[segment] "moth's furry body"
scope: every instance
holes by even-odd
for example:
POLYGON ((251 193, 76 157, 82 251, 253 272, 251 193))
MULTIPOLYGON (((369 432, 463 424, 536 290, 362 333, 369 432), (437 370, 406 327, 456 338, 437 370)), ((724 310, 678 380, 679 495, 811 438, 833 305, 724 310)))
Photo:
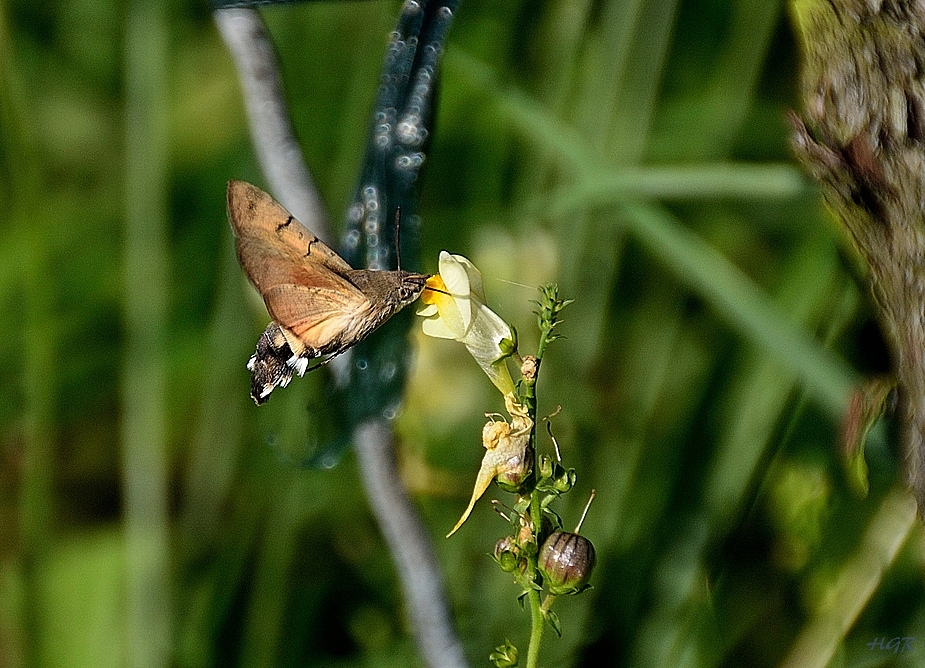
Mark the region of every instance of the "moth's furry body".
POLYGON ((257 404, 265 402, 274 388, 288 385, 294 373, 304 375, 312 359, 340 354, 364 338, 402 308, 417 298, 424 289, 428 275, 401 271, 378 271, 353 269, 266 193, 243 181, 230 181, 228 187, 229 218, 236 237, 236 251, 242 268, 262 296, 273 320, 259 339, 255 353, 247 363, 252 375, 252 396, 257 404))

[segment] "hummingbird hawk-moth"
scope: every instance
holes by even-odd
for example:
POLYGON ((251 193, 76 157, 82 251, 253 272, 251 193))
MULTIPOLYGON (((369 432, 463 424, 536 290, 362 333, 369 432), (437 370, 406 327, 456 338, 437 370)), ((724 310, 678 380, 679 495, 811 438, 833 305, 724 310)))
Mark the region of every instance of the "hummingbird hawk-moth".
POLYGON ((311 360, 326 356, 326 361, 353 346, 420 295, 429 276, 405 271, 382 271, 354 269, 305 227, 267 193, 246 182, 233 180, 228 183, 227 202, 229 218, 236 240, 237 257, 247 277, 262 296, 272 321, 260 337, 246 367, 252 372, 251 396, 258 405, 267 401, 274 388, 288 385, 294 373, 303 376, 311 360))

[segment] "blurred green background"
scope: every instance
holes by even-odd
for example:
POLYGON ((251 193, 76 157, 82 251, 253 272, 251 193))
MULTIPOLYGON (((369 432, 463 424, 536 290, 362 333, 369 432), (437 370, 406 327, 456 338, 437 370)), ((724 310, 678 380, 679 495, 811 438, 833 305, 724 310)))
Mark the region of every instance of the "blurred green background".
MULTIPOLYGON (((423 270, 434 271, 440 248, 467 255, 482 269, 491 306, 519 329, 525 353, 536 343, 531 286, 556 280, 571 305, 538 384, 541 415, 557 410, 553 431, 580 484, 557 511, 573 526, 592 487, 598 495, 583 529, 599 553, 591 592, 556 603, 565 637, 544 642, 544 666, 804 666, 833 654, 832 666, 914 666, 925 661, 924 542, 897 487, 897 458, 887 424, 868 447, 871 489, 866 499, 852 493, 838 455, 839 420, 852 382, 889 368, 860 271, 818 194, 790 159, 786 111, 798 107, 798 53, 784 3, 770 0, 581 0, 553 2, 465 0, 450 35, 431 150, 421 180, 423 270), (917 637, 912 651, 897 653, 868 643, 898 637, 917 637)), ((246 361, 268 317, 235 263, 224 208, 225 182, 238 177, 266 186, 254 161, 235 72, 205 2, 0 2, 0 667, 152 665, 199 666, 420 666, 404 617, 393 567, 365 500, 352 455, 331 471, 306 470, 296 464, 333 436, 319 374, 296 381, 259 409, 250 402, 246 361), (152 581, 126 585, 138 565, 152 581)), ((483 413, 502 409, 500 398, 461 346, 413 334, 416 364, 397 426, 404 479, 433 536, 471 665, 487 665, 487 653, 507 637, 526 650, 529 621, 512 582, 486 555, 507 527, 484 499, 458 535, 442 538, 464 508, 481 455, 483 413)), ((354 188, 385 43, 399 4, 365 2, 292 4, 262 10, 278 49, 297 134, 336 223, 354 188)))

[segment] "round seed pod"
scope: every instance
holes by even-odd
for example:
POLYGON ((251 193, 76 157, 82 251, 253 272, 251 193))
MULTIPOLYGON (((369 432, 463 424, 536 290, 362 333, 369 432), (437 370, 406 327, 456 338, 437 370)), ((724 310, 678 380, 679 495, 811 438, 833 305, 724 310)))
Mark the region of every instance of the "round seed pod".
POLYGON ((558 530, 552 533, 542 545, 538 558, 538 565, 550 593, 554 595, 579 593, 588 587, 587 583, 595 563, 595 550, 590 540, 576 533, 558 530))

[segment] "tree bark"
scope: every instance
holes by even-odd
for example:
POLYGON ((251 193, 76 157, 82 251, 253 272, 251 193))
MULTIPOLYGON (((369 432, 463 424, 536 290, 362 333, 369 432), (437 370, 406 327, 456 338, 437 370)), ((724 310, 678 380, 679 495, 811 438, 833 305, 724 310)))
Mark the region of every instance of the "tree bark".
POLYGON ((925 0, 795 0, 792 6, 804 53, 802 88, 804 110, 802 118, 794 118, 796 151, 812 174, 823 184, 824 196, 841 221, 869 270, 869 279, 892 354, 899 391, 898 415, 901 420, 905 479, 922 509, 925 505, 925 285, 925 0))

